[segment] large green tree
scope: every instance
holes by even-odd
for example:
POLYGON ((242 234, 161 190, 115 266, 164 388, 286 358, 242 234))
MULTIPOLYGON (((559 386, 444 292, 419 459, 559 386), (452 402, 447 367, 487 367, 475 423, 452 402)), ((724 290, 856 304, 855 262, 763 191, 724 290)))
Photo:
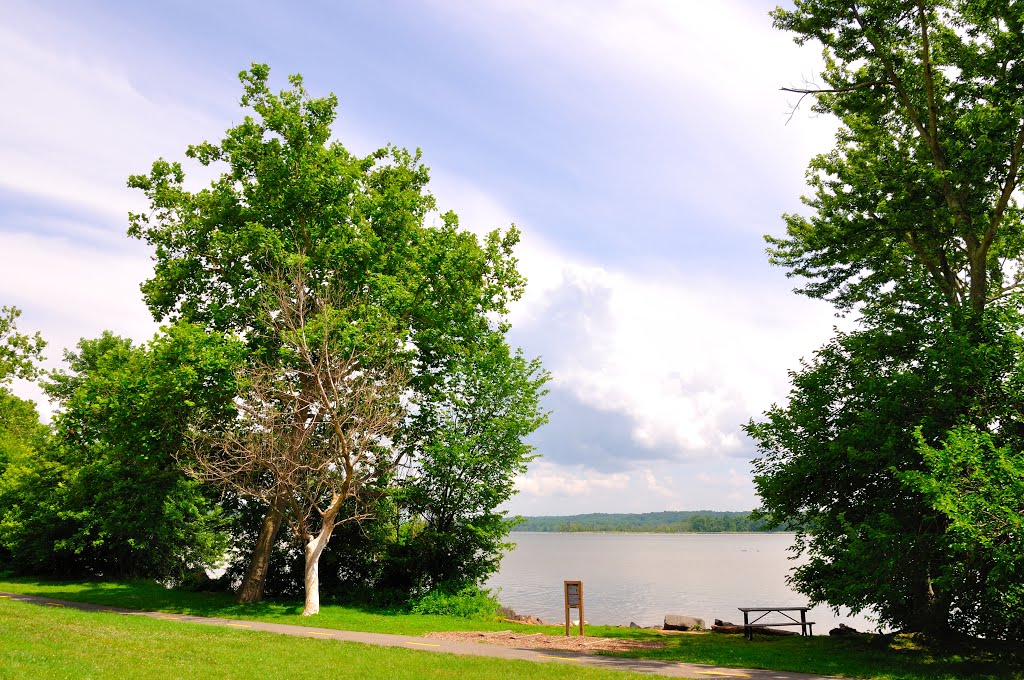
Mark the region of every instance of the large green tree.
POLYGON ((182 323, 165 330, 145 346, 137 347, 128 340, 109 333, 79 343, 76 351, 67 353, 68 369, 54 373, 44 387, 57 404, 51 445, 7 468, 0 491, 8 502, 0 536, 12 553, 14 565, 24 571, 113 577, 148 577, 178 581, 222 559, 227 540, 216 506, 216 496, 185 475, 177 460, 188 453, 190 426, 198 421, 219 422, 233 411, 234 373, 243 353, 240 344, 182 323))
POLYGON ((1018 201, 1024 132, 1024 44, 1020 8, 1013 2, 948 1, 851 2, 798 0, 792 9, 772 12, 777 27, 824 48, 825 66, 820 83, 790 90, 813 97, 814 109, 839 121, 836 147, 810 162, 808 215, 786 215, 787 235, 768 238, 771 260, 806 280, 799 293, 830 301, 857 320, 855 329, 838 335, 795 373, 789 402, 747 427, 763 454, 755 463, 757 487, 769 522, 798 528, 798 548, 810 561, 794 573, 794 583, 815 601, 877 610, 883 624, 942 633, 953 628, 1003 637, 1013 627, 1005 622, 987 628, 963 620, 963 603, 973 597, 979 602, 1021 574, 1017 568, 987 569, 980 559, 963 568, 955 523, 938 488, 971 490, 975 468, 962 455, 957 472, 929 451, 963 450, 943 444, 964 427, 992 439, 991 449, 1011 458, 1000 469, 1019 471, 1024 429, 1020 412, 1020 297, 1024 235, 1018 201))
MULTIPOLYGON (((252 363, 283 366, 282 335, 274 309, 279 308, 278 283, 300 266, 309 286, 295 295, 330 289, 334 295, 361 300, 366 310, 395 336, 388 361, 408 374, 413 392, 427 391, 440 377, 444 364, 485 334, 505 332, 502 318, 508 302, 520 296, 524 285, 511 252, 519 232, 493 232, 481 241, 459 228, 454 213, 436 214, 434 198, 427 192, 428 172, 417 154, 389 146, 359 158, 331 137, 338 99, 309 96, 299 76, 290 77, 291 88, 274 94, 268 86, 269 69, 262 64, 242 73, 244 118, 218 143, 205 142, 187 149, 187 157, 222 172, 206 189, 189 191, 181 164, 157 160, 148 175, 133 176, 128 183, 144 192, 151 206, 147 213, 131 215, 129 233, 155 247, 155 275, 142 286, 145 298, 156 319, 189 321, 210 329, 237 333, 247 340, 252 363)), ((270 501, 239 595, 243 602, 260 598, 269 560, 289 499, 283 495, 270 501)))

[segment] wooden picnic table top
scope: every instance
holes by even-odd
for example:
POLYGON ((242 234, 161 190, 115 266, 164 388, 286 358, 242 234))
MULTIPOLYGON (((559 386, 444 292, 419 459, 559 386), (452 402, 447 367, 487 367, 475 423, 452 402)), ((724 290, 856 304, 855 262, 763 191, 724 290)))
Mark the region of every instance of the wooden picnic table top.
POLYGON ((762 611, 766 612, 777 611, 779 612, 784 611, 809 611, 810 607, 804 606, 783 606, 779 607, 771 606, 761 606, 759 607, 737 607, 741 611, 747 612, 762 611))

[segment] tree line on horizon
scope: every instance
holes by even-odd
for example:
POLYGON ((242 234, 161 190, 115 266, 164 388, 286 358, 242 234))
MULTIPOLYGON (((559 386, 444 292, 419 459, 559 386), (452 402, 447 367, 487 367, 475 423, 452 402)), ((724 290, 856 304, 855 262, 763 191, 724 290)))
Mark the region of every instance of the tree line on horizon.
POLYGON ((697 533, 759 532, 768 530, 764 521, 753 517, 750 512, 714 511, 668 511, 645 513, 593 513, 565 516, 525 516, 523 522, 514 527, 513 532, 556 532, 697 533))

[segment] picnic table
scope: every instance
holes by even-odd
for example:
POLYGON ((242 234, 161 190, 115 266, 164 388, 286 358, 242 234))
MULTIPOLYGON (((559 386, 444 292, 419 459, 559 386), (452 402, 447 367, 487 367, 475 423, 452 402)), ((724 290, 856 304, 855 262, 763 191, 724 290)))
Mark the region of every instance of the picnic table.
POLYGON ((752 640, 754 628, 759 628, 800 625, 802 636, 810 636, 814 622, 807 621, 805 616, 810 607, 772 607, 741 607, 737 608, 744 613, 744 632, 746 639, 752 640), (762 622, 763 619, 774 613, 782 615, 786 620, 778 622, 762 622), (789 612, 799 612, 799 620, 789 612), (759 614, 756 618, 750 619, 753 614, 759 614))

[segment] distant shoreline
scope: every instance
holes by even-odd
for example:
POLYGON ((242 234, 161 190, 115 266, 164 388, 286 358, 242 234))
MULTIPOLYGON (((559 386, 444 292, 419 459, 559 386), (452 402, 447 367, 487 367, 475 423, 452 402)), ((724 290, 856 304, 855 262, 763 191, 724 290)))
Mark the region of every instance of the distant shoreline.
POLYGON ((766 531, 764 520, 752 518, 752 511, 722 511, 701 510, 697 511, 667 511, 644 513, 594 513, 565 516, 528 516, 512 530, 518 533, 542 533, 547 532, 580 533, 588 532, 601 533, 664 533, 668 534, 687 533, 753 533, 766 531))
POLYGON ((595 535, 610 534, 628 534, 657 536, 658 535, 745 535, 793 534, 797 532, 790 530, 768 530, 746 531, 641 531, 619 530, 542 530, 513 528, 510 533, 529 534, 591 534, 595 535))

